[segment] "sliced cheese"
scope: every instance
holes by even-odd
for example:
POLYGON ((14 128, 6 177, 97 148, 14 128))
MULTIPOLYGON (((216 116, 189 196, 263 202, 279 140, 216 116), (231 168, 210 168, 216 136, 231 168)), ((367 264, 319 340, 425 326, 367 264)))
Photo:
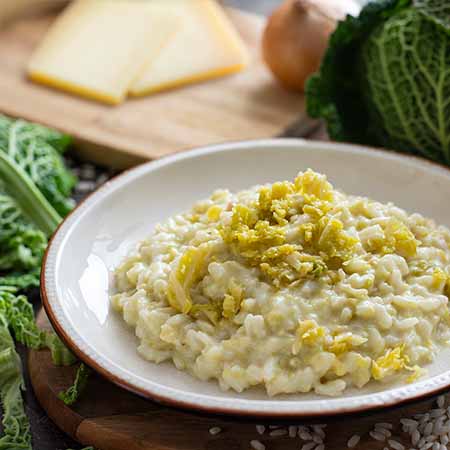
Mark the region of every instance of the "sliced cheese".
POLYGON ((44 40, 31 59, 28 70, 29 77, 35 81, 91 98, 113 104, 121 102, 125 96, 132 81, 147 63, 152 60, 165 43, 178 29, 179 16, 152 2, 131 0, 77 0, 66 9, 53 25, 44 40))
POLYGON ((248 55, 245 46, 237 32, 220 6, 213 0, 152 0, 161 4, 169 11, 177 11, 183 18, 178 32, 164 47, 155 59, 149 62, 132 85, 130 91, 132 95, 144 95, 150 93, 236 72, 244 68, 248 61, 248 55))

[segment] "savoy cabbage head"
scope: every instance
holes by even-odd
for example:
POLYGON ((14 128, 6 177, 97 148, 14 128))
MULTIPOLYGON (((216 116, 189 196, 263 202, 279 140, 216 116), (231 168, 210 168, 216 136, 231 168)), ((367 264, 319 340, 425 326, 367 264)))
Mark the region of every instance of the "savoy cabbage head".
POLYGON ((319 72, 311 77, 306 86, 307 108, 310 116, 326 120, 331 139, 386 147, 421 155, 450 165, 450 2, 441 0, 377 0, 366 5, 357 18, 349 16, 340 23, 332 35, 319 72))

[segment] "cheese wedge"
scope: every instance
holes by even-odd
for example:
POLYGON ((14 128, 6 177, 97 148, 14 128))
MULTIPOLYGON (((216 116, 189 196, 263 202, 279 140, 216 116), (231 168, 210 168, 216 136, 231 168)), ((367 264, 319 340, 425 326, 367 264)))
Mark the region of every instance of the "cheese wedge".
POLYGON ((132 0, 77 0, 66 9, 53 25, 44 40, 31 59, 28 70, 29 77, 34 81, 111 104, 117 104, 123 100, 132 81, 147 63, 152 60, 165 43, 177 30, 180 16, 152 2, 132 0))
POLYGON ((179 31, 163 48, 156 58, 148 63, 131 87, 130 94, 137 96, 146 94, 236 72, 244 68, 248 61, 248 53, 239 35, 220 6, 213 0, 152 0, 161 4, 169 11, 177 11, 183 18, 179 31))

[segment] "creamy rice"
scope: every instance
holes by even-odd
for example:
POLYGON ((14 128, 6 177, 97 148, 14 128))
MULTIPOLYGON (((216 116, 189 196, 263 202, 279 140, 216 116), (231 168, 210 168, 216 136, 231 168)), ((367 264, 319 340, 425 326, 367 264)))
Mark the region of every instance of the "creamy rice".
POLYGON ((209 199, 196 203, 189 212, 175 216, 156 226, 154 231, 115 271, 116 293, 111 297, 112 305, 135 330, 139 342, 138 351, 145 359, 157 363, 169 360, 178 368, 202 380, 217 379, 222 389, 233 389, 240 392, 253 386, 264 385, 269 395, 312 391, 324 395, 338 395, 350 387, 360 388, 372 380, 386 383, 400 378, 410 382, 424 374, 423 366, 432 361, 440 346, 450 343, 450 316, 448 306, 450 291, 450 230, 418 214, 409 215, 395 205, 378 203, 367 198, 346 195, 333 189, 324 176, 308 170, 292 181, 254 187, 234 194, 226 190, 215 191, 209 199))

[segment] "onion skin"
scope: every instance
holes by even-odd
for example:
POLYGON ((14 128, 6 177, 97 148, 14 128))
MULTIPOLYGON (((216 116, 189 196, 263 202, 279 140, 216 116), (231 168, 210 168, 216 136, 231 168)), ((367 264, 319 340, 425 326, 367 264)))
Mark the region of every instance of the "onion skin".
MULTIPOLYGON (((264 60, 275 76, 286 88, 303 92, 305 82, 311 74, 317 71, 328 44, 329 35, 334 31, 339 19, 344 17, 346 12, 341 4, 337 5, 338 0, 334 1, 318 0, 286 0, 281 6, 274 11, 268 20, 262 39, 262 48, 264 60)), ((346 8, 348 12, 353 12, 354 5, 352 0, 346 8)))

